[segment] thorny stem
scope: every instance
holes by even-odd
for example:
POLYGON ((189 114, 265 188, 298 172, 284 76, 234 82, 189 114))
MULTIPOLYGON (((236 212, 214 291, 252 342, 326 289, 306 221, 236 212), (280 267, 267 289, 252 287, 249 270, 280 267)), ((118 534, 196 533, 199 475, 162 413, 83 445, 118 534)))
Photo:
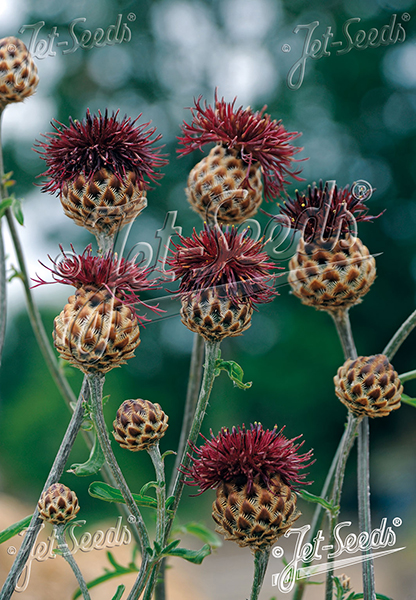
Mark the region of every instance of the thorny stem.
MULTIPOLYGON (((358 490, 358 501, 359 523, 360 532, 364 532, 370 535, 371 531, 370 479, 369 452, 369 426, 368 417, 364 417, 360 422, 358 427, 357 466, 358 478, 357 482, 358 490)), ((335 312, 332 314, 344 351, 345 358, 358 358, 347 310, 335 312)), ((366 559, 362 564, 364 600, 376 600, 373 559, 367 557, 372 552, 368 549, 361 552, 366 559)), ((384 352, 390 359, 416 324, 416 310, 402 326, 389 343, 384 352)), ((332 598, 332 591, 329 597, 327 589, 327 599, 332 598)))
POLYGON ((102 392, 105 377, 100 373, 87 374, 90 391, 90 398, 91 416, 105 459, 111 470, 112 474, 130 512, 130 518, 134 523, 139 535, 140 541, 140 549, 143 558, 149 546, 149 540, 146 528, 140 512, 135 502, 125 479, 119 467, 116 459, 112 450, 110 441, 108 435, 103 413, 102 400, 102 392))
POLYGON ((396 332, 383 350, 383 354, 391 361, 394 356, 402 344, 414 328, 416 325, 416 309, 401 326, 396 332))
MULTIPOLYGON (((58 482, 64 470, 64 468, 84 418, 84 400, 88 387, 85 377, 76 406, 62 442, 42 491, 42 495, 45 490, 51 485, 58 482)), ((39 511, 36 507, 22 543, 11 569, 0 593, 0 600, 9 600, 14 592, 17 582, 24 567, 28 559, 32 548, 35 542, 43 520, 39 519, 39 511)))
POLYGON ((85 600, 91 600, 86 583, 82 574, 73 556, 70 551, 66 542, 65 537, 64 529, 65 525, 61 524, 54 527, 59 549, 61 552, 61 554, 71 567, 74 574, 77 580, 84 599, 85 600))
MULTIPOLYGON (((205 356, 204 373, 198 400, 192 424, 186 445, 181 458, 182 471, 189 467, 191 460, 191 456, 188 450, 189 445, 196 444, 208 404, 215 377, 215 365, 218 357, 220 346, 220 342, 215 342, 205 341, 205 356)), ((165 529, 163 543, 165 545, 169 537, 173 522, 184 487, 184 476, 178 471, 172 493, 175 498, 170 510, 169 518, 165 529)), ((153 586, 148 586, 147 594, 146 598, 151 598, 158 574, 160 566, 160 561, 154 570, 153 577, 153 586)), ((133 598, 129 596, 128 600, 133 600, 133 598)))
POLYGON ((264 579, 270 555, 271 548, 267 548, 266 550, 258 550, 254 552, 254 575, 252 589, 251 593, 250 600, 258 600, 260 592, 264 579))

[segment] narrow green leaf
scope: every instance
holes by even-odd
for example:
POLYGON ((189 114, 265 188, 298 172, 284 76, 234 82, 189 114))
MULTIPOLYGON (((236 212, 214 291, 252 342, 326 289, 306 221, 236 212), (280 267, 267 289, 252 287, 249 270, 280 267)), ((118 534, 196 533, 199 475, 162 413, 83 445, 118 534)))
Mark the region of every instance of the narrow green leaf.
POLYGON ((304 490, 301 490, 297 492, 303 499, 309 502, 319 504, 332 513, 339 510, 339 506, 334 505, 332 502, 328 502, 323 498, 310 493, 304 490))
POLYGON ((13 203, 13 198, 5 198, 0 204, 0 218, 3 217, 6 212, 6 211, 13 203))
MULTIPOLYGON (((92 482, 89 487, 89 493, 91 496, 107 502, 113 502, 124 503, 124 499, 120 491, 103 482, 92 482)), ((138 506, 153 508, 157 508, 157 502, 155 499, 148 496, 144 496, 139 494, 132 494, 135 501, 138 506)))
POLYGON ((12 208, 13 213, 16 219, 21 226, 23 226, 24 222, 24 218, 22 208, 22 202, 18 199, 15 198, 13 201, 12 208))
MULTIPOLYGON (((376 596, 377 600, 393 600, 393 599, 382 594, 380 594, 376 593, 376 596)), ((352 600, 362 600, 364 597, 363 593, 357 593, 353 596, 352 600)))
POLYGON ((169 509, 173 504, 175 500, 175 496, 172 495, 167 498, 166 501, 165 505, 166 509, 169 509))
POLYGON ((412 398, 405 394, 402 394, 401 399, 401 401, 414 407, 416 407, 416 398, 412 398))
POLYGON ((4 542, 18 534, 19 532, 28 527, 32 518, 32 515, 29 515, 0 532, 0 544, 4 542))
POLYGON ((203 524, 196 522, 190 522, 176 528, 175 526, 175 531, 179 533, 188 534, 192 535, 198 538, 205 543, 210 545, 213 548, 217 548, 221 546, 222 542, 221 538, 203 524))
POLYGON ((217 358, 215 365, 215 375, 218 376, 221 370, 225 370, 233 382, 233 384, 241 389, 248 389, 252 386, 252 382, 247 383, 243 383, 244 372, 241 366, 234 361, 224 361, 220 358, 217 358))
POLYGON ((140 491, 140 495, 144 495, 150 488, 155 488, 159 487, 158 482, 156 481, 150 481, 143 485, 143 486, 140 491))
POLYGON ((94 444, 91 450, 89 458, 86 462, 81 464, 77 463, 72 465, 68 471, 69 472, 81 477, 93 475, 100 471, 101 468, 105 462, 105 457, 103 453, 99 442, 96 433, 95 436, 94 444))
POLYGON ((10 179, 13 174, 13 171, 11 171, 6 173, 5 173, 2 178, 2 183, 3 183, 8 180, 10 179))
POLYGON ((170 551, 177 547, 180 542, 180 540, 174 540, 164 548, 163 553, 164 554, 169 554, 170 551))
POLYGON ((118 564, 116 560, 112 553, 109 551, 105 554, 107 554, 107 557, 110 563, 114 568, 116 570, 123 569, 122 565, 118 564))
POLYGON ((211 554, 211 547, 206 543, 201 549, 197 551, 191 550, 184 548, 175 548, 169 551, 168 555, 182 558, 194 564, 201 564, 204 558, 210 554, 211 554))
MULTIPOLYGON (((119 570, 115 571, 106 573, 87 583, 88 590, 99 585, 116 577, 127 574, 140 571, 138 568, 127 568, 123 567, 119 570)), ((82 595, 82 594, 79 587, 73 596, 73 600, 75 600, 82 595)))
POLYGON ((125 586, 123 585, 118 586, 118 587, 116 592, 112 599, 113 600, 120 600, 122 597, 125 590, 125 586))
POLYGON ((161 455, 161 459, 164 461, 167 456, 170 455, 177 455, 177 452, 176 452, 172 450, 167 450, 161 455))

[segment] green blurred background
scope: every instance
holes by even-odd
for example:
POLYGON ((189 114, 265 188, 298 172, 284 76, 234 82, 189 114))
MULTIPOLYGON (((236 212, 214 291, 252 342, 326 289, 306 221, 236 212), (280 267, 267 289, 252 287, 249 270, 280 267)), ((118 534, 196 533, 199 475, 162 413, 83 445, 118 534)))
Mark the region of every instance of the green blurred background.
MULTIPOLYGON (((341 187, 361 178, 377 189, 368 202, 372 215, 388 209, 374 224, 360 224, 360 236, 377 258, 378 278, 363 303, 350 312, 359 355, 380 353, 392 334, 414 308, 416 269, 416 91, 416 3, 408 0, 325 0, 245 0, 128 2, 112 0, 0 2, 0 35, 18 35, 29 45, 32 29, 19 33, 19 28, 44 21, 37 40, 46 39, 56 27, 55 55, 36 60, 41 78, 36 96, 6 110, 3 120, 6 171, 14 171, 17 195, 24 198, 25 227, 21 231, 31 275, 45 272, 36 262, 57 254, 59 244, 81 250, 93 239, 63 215, 58 199, 41 193, 34 185, 45 165, 31 147, 50 127, 52 117, 66 124, 69 116, 80 119, 86 112, 109 109, 134 117, 143 112, 142 122, 152 121, 162 135, 170 161, 160 186, 148 193, 148 207, 133 224, 126 249, 143 240, 157 249, 156 230, 162 227, 167 211, 177 210, 177 223, 187 235, 202 223, 189 208, 184 192, 188 172, 201 156, 197 153, 177 160, 176 151, 180 123, 189 116, 188 108, 201 93, 211 104, 216 86, 221 97, 258 109, 266 103, 273 118, 281 119, 288 130, 301 132, 303 181, 300 188, 320 179, 335 179, 341 187), (394 13, 406 32, 406 42, 336 55, 336 48, 320 60, 307 60, 304 82, 298 90, 288 89, 286 73, 301 55, 305 32, 293 33, 295 26, 320 21, 314 39, 331 26, 334 40, 342 40, 342 24, 352 16, 362 20, 350 26, 351 32, 386 25, 394 13), (131 40, 114 46, 79 50, 65 55, 61 52, 70 46, 69 25, 75 18, 86 17, 74 27, 77 33, 115 24, 118 14, 131 30, 131 40), (282 44, 290 44, 291 52, 282 52, 282 44), (57 46, 64 39, 69 46, 57 46)), ((223 342, 223 357, 239 361, 252 388, 244 392, 234 388, 224 374, 217 379, 202 432, 257 420, 269 427, 286 425, 286 436, 304 435, 305 449, 314 448, 316 462, 310 469, 314 492, 318 494, 341 434, 347 411, 334 396, 332 377, 344 359, 330 317, 302 305, 284 285, 274 303, 261 307, 244 336, 223 342)), ((69 412, 54 385, 40 355, 25 312, 23 291, 17 279, 10 286, 8 334, 0 378, 0 490, 35 503, 69 420, 69 412)), ((122 400, 140 397, 162 404, 171 425, 160 447, 175 450, 179 436, 193 336, 176 317, 147 324, 135 359, 108 375, 104 392, 111 395, 105 411, 109 426, 122 400)), ((394 415, 371 422, 372 501, 375 525, 382 516, 402 518, 409 530, 415 527, 416 455, 414 448, 416 410, 404 404, 394 415)), ((34 290, 48 333, 72 290, 58 285, 34 290)), ((115 508, 88 497, 88 481, 66 473, 61 481, 77 490, 84 515, 89 521, 117 513, 115 508)), ((153 476, 148 456, 124 453, 114 449, 134 491, 153 476)), ((194 500, 185 495, 181 514, 194 516, 210 524, 209 507, 213 495, 208 493, 194 500)), ((405 343, 393 362, 399 373, 416 368, 415 333, 405 343)), ((346 513, 354 515, 356 504, 354 452, 348 468, 344 497, 346 513)), ((70 461, 82 462, 88 454, 82 438, 75 445, 70 461)), ((75 369, 69 369, 75 394, 80 388, 81 376, 75 369)), ((416 384, 408 383, 405 392, 416 395, 416 384)), ((9 266, 17 263, 8 242, 9 266)), ((268 219, 262 214, 257 218, 264 226, 268 219)), ((270 203, 265 210, 278 212, 270 203)))

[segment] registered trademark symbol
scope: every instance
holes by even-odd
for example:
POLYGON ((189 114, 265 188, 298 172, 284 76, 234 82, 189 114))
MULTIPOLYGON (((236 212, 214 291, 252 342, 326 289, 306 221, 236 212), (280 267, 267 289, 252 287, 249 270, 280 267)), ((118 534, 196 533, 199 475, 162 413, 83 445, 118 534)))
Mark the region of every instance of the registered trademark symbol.
POLYGON ((16 46, 13 44, 9 44, 7 47, 8 52, 12 53, 16 52, 16 46))
POLYGON ((127 519, 127 521, 131 524, 136 522, 136 517, 133 515, 129 515, 127 519))
POLYGON ((402 20, 407 22, 408 21, 409 21, 411 17, 409 13, 405 12, 407 13, 403 13, 403 15, 401 17, 402 20))
POLYGON ((272 553, 273 557, 277 558, 281 558, 284 554, 284 552, 283 548, 276 546, 278 547, 273 548, 272 553))
POLYGON ((16 554, 16 548, 14 546, 10 546, 9 548, 8 546, 7 552, 9 555, 13 555, 16 554))
POLYGON ((136 15, 133 13, 129 13, 127 17, 128 20, 131 21, 135 21, 136 19, 136 15))
POLYGON ((392 522, 395 527, 400 527, 402 524, 402 519, 399 517, 397 517, 393 519, 392 522))
POLYGON ((351 191, 352 195, 357 199, 362 201, 367 200, 371 197, 373 193, 373 189, 370 183, 365 180, 359 180, 354 183, 351 191))
POLYGON ((291 46, 289 44, 285 44, 281 46, 283 47, 281 48, 283 52, 287 53, 291 51, 291 46))

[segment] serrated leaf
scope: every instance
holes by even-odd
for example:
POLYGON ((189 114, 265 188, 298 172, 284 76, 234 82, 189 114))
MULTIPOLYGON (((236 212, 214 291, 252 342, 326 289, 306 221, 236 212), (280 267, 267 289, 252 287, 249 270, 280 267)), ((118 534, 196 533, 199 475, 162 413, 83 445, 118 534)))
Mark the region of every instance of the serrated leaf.
POLYGON ((0 544, 4 542, 13 537, 29 526, 31 520, 33 515, 30 515, 16 522, 0 532, 0 544))
POLYGON ((241 389, 248 389, 252 386, 252 382, 243 383, 244 372, 242 368, 239 364, 234 361, 225 361, 218 357, 215 364, 215 376, 219 375, 221 370, 226 371, 228 375, 233 382, 233 385, 238 387, 241 389))
POLYGON ((24 222, 24 218, 22 208, 22 204, 20 200, 15 198, 13 201, 12 207, 12 211, 16 219, 21 226, 23 226, 24 222))
POLYGON ((211 554, 211 548, 209 544, 205 544, 201 549, 197 551, 184 548, 175 548, 170 551, 168 555, 182 558, 194 564, 201 564, 204 558, 210 554, 211 554))
POLYGON ((125 590, 125 586, 123 585, 118 586, 118 587, 116 592, 112 599, 113 600, 120 600, 125 590))
POLYGON ((331 502, 329 502, 323 498, 310 493, 305 490, 301 490, 297 492, 304 500, 312 503, 319 504, 327 510, 332 513, 339 511, 339 506, 335 505, 331 502))
POLYGON ((91 450, 90 455, 88 459, 85 463, 79 464, 80 463, 73 464, 67 472, 68 472, 81 477, 90 476, 95 474, 100 471, 101 468, 105 462, 105 457, 102 450, 96 432, 93 446, 91 450))
POLYGON ((416 398, 412 398, 405 394, 402 394, 401 398, 401 402, 403 402, 410 405, 414 407, 416 407, 416 398))
MULTIPOLYGON (((111 502, 125 503, 123 496, 119 490, 103 482, 92 482, 89 487, 89 494, 94 497, 104 501, 111 502)), ((133 498, 138 506, 158 509, 157 508, 157 503, 156 499, 138 494, 132 494, 133 498)))
POLYGON ((213 531, 202 524, 197 522, 190 522, 175 528, 175 532, 192 535, 198 538, 202 541, 209 545, 213 548, 217 548, 222 545, 222 541, 220 537, 216 535, 213 531))

